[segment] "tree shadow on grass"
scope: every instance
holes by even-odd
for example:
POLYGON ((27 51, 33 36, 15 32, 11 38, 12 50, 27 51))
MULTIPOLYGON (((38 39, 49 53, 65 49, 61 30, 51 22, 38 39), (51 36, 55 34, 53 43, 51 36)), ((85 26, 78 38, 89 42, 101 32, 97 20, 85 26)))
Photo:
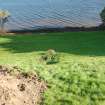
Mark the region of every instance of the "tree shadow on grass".
POLYGON ((45 51, 49 49, 54 49, 58 52, 62 52, 65 53, 81 55, 92 56, 105 56, 105 31, 101 31, 103 32, 75 32, 57 33, 48 33, 44 35, 37 34, 29 35, 24 35, 6 36, 0 36, 0 47, 12 52, 13 53, 26 53, 36 51, 45 51), (8 40, 10 41, 5 41, 8 40), (2 42, 1 40, 2 38, 2 42))

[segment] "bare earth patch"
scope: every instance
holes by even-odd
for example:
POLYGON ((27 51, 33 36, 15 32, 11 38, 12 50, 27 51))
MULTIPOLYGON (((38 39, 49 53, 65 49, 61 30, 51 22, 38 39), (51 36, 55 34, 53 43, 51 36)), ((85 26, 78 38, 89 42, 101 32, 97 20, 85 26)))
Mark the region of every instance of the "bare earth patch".
POLYGON ((44 82, 39 80, 37 75, 30 73, 21 73, 18 69, 17 67, 16 67, 9 69, 5 67, 1 66, 0 67, 0 105, 36 105, 41 102, 41 95, 44 91, 46 88, 46 86, 44 82))

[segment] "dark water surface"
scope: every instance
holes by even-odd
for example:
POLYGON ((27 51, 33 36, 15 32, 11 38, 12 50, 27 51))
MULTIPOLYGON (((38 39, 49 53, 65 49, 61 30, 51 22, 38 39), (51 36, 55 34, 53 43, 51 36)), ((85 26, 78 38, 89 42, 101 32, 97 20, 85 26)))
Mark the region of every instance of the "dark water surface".
POLYGON ((78 27, 83 26, 88 27, 93 26, 97 26, 101 24, 100 12, 101 12, 105 5, 105 0, 0 0, 0 9, 8 10, 11 14, 11 16, 8 23, 6 23, 6 28, 9 30, 16 30, 31 29, 47 27, 66 27, 64 26, 78 27))

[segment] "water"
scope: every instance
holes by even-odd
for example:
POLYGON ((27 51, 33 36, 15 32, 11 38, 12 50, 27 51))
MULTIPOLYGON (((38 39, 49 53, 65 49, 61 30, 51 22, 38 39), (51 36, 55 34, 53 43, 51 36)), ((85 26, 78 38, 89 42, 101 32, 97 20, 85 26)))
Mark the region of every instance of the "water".
POLYGON ((8 23, 6 23, 6 29, 11 30, 18 30, 29 29, 33 29, 47 27, 64 27, 68 26, 75 27, 79 27, 83 26, 86 27, 97 26, 101 24, 100 12, 101 12, 105 5, 105 0, 0 0, 0 9, 8 10, 11 14, 11 16, 9 19, 8 23))

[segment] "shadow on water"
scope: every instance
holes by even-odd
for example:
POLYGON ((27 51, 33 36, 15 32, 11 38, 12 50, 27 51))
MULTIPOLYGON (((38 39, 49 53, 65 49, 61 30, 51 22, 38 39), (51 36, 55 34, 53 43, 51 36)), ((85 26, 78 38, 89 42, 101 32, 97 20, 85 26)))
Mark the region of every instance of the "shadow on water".
POLYGON ((36 34, 38 33, 31 35, 24 35, 6 36, 0 36, 0 48, 4 48, 8 51, 14 53, 26 53, 36 51, 45 51, 49 49, 55 49, 56 51, 65 53, 81 55, 88 56, 105 56, 105 31, 100 31, 102 32, 68 32, 56 33, 36 34), (8 40, 10 41, 5 41, 8 40), (1 40, 2 38, 2 42, 1 40))

